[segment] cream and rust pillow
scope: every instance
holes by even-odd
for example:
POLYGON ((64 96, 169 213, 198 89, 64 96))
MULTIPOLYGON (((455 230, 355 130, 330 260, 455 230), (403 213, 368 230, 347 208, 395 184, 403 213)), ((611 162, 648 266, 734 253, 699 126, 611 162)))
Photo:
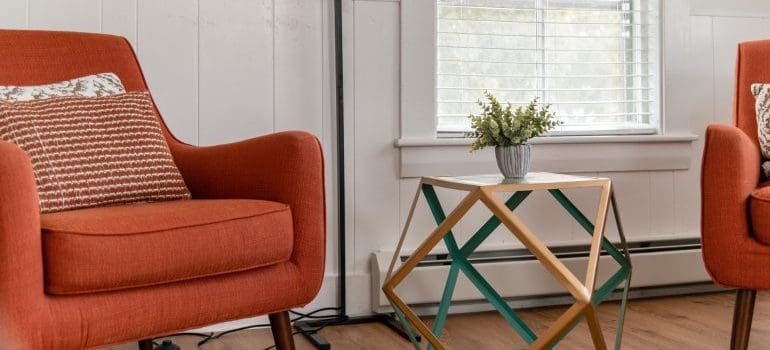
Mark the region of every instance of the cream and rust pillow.
POLYGON ((32 101, 11 103, 0 101, 0 140, 11 142, 23 149, 31 159, 37 183, 41 212, 53 212, 81 208, 123 203, 183 199, 190 198, 190 194, 178 169, 173 160, 147 92, 133 92, 124 94, 97 98, 75 97, 61 97, 32 101))
POLYGON ((770 161, 766 161, 770 158, 770 84, 753 84, 751 87, 755 100, 756 115, 758 134, 758 139, 762 155, 765 160, 762 165, 763 172, 766 178, 770 178, 770 161))
POLYGON ((58 97, 76 96, 85 97, 96 97, 107 96, 125 93, 125 89, 117 75, 113 73, 103 73, 99 74, 91 75, 57 83, 35 86, 0 86, 0 101, 16 102, 36 100, 58 97))

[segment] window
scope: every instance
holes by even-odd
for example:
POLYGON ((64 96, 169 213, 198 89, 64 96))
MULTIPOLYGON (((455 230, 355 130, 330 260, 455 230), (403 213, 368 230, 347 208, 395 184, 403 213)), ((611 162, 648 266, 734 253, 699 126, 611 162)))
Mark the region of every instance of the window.
POLYGON ((468 115, 478 111, 477 101, 487 89, 503 101, 509 101, 515 105, 524 104, 539 96, 541 103, 550 104, 563 125, 553 135, 646 134, 659 132, 659 69, 657 0, 437 0, 437 128, 440 136, 456 136, 469 129, 468 115))

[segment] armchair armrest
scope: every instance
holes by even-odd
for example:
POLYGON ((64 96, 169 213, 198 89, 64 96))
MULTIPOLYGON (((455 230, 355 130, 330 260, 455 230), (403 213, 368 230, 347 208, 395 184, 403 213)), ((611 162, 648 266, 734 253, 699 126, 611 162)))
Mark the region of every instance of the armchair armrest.
POLYGON ((0 309, 2 313, 0 320, 0 342, 4 344, 24 344, 19 340, 31 336, 30 330, 46 328, 47 312, 47 305, 44 301, 44 283, 40 220, 37 191, 31 161, 24 151, 12 143, 0 141, 0 309), (6 322, 9 318, 16 322, 6 322))
POLYGON ((741 271, 747 268, 745 259, 753 253, 757 253, 770 262, 770 248, 759 243, 752 238, 748 207, 750 194, 757 188, 760 178, 761 155, 758 147, 753 140, 740 129, 734 126, 713 124, 707 127, 701 174, 701 221, 702 249, 705 265, 714 280, 723 285, 743 288, 748 276, 741 271))
POLYGON ((294 246, 291 260, 296 264, 307 281, 314 284, 314 296, 320 286, 324 270, 325 244, 325 203, 323 155, 319 141, 309 133, 294 131, 273 134, 235 143, 206 147, 196 147, 172 141, 170 146, 176 163, 180 170, 193 198, 239 198, 268 200, 289 204, 293 216, 294 246))

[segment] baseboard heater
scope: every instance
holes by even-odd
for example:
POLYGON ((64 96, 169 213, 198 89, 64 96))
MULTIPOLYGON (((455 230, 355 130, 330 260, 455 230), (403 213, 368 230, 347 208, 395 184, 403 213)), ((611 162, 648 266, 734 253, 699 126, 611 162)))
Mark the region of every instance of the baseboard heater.
MULTIPOLYGON (((681 239, 677 240, 637 242, 629 244, 633 268, 631 298, 637 298, 718 291, 722 289, 710 283, 710 278, 702 263, 700 243, 698 239, 681 239)), ((473 254, 468 258, 479 271, 509 303, 514 308, 521 308, 572 304, 572 299, 538 262, 534 256, 525 249, 484 251, 473 254)), ((451 260, 445 252, 427 256, 401 284, 397 290, 399 295, 421 315, 435 314, 448 273, 451 260)), ((394 251, 379 251, 372 256, 372 311, 376 313, 392 312, 391 307, 381 289, 394 251)), ((488 311, 492 309, 475 287, 461 274, 454 293, 452 313, 488 311)), ((589 252, 587 244, 551 248, 555 255, 582 280, 584 276, 589 252)), ((600 283, 617 270, 618 266, 608 255, 603 254, 600 261, 599 278, 600 283)), ((396 261, 397 267, 410 256, 406 255, 396 261)))

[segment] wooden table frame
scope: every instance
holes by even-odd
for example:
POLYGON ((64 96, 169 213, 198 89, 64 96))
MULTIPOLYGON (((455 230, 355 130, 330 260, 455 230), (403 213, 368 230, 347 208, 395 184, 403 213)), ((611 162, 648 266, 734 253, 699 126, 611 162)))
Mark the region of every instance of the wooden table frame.
MULTIPOLYGON (((626 302, 631 276, 630 258, 610 180, 605 178, 595 178, 543 173, 533 173, 526 178, 518 180, 504 180, 498 176, 456 177, 451 178, 425 177, 421 179, 382 289, 393 306, 397 316, 409 332, 413 326, 428 342, 427 349, 446 349, 435 334, 441 334, 458 274, 461 270, 502 315, 513 328, 532 349, 544 349, 553 347, 584 317, 587 323, 596 349, 607 349, 597 317, 595 307, 624 282, 622 299, 615 342, 616 350, 620 347, 626 302), (535 335, 466 259, 501 223, 527 248, 557 281, 572 295, 576 302, 540 336, 535 335), (585 281, 580 281, 512 211, 532 192, 537 190, 547 190, 592 237, 585 281), (404 279, 442 239, 446 243, 452 263, 442 299, 432 332, 428 327, 394 291, 404 279), (421 193, 425 196, 438 226, 394 273, 393 269, 398 258, 421 193), (460 249, 451 230, 475 203, 481 201, 494 215, 460 249), (597 187, 601 189, 597 213, 593 225, 560 190, 564 189, 597 187), (599 258, 603 247, 621 267, 599 289, 595 289, 599 258), (433 186, 468 192, 449 216, 445 216, 433 186), (603 236, 608 210, 611 205, 615 217, 623 251, 619 250, 603 236), (495 192, 514 192, 505 203, 496 196, 495 192)), ((412 332, 411 337, 416 349, 421 348, 412 332)))

